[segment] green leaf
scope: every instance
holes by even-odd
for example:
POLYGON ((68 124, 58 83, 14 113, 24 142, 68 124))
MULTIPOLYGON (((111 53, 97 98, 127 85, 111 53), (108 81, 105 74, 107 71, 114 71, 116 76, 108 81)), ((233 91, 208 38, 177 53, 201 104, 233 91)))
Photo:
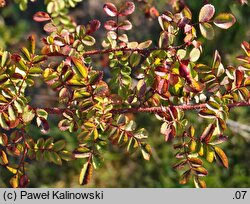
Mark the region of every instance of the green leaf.
POLYGON ((204 154, 204 150, 203 143, 199 141, 196 142, 196 146, 195 149, 196 147, 195 151, 201 156, 205 155, 204 154))
POLYGON ((149 46, 153 43, 152 42, 151 40, 146 40, 148 41, 145 41, 141 43, 136 47, 139 49, 145 49, 149 47, 151 47, 149 46))
POLYGON ((45 142, 43 138, 39 138, 37 141, 37 148, 39 149, 43 149, 44 148, 44 144, 45 142))
POLYGON ((128 137, 126 133, 125 132, 121 132, 121 134, 120 135, 117 143, 121 146, 125 145, 127 143, 128 139, 128 137))
POLYGON ((26 59, 26 60, 31 61, 31 56, 27 48, 26 47, 22 47, 21 50, 21 51, 23 55, 26 59))
POLYGON ((218 147, 214 147, 216 158, 216 160, 220 163, 226 168, 228 168, 228 159, 226 155, 222 149, 218 147))
POLYGON ((206 105, 206 107, 210 110, 217 112, 220 108, 220 105, 217 103, 213 101, 208 101, 206 105))
POLYGON ((1 57, 1 67, 5 67, 5 66, 7 62, 9 57, 9 53, 6 51, 4 51, 1 57))
POLYGON ((99 169, 102 165, 102 159, 98 156, 93 155, 92 158, 92 162, 94 169, 99 169))
POLYGON ((138 146, 138 142, 135 138, 131 137, 133 138, 130 138, 127 148, 127 152, 130 154, 131 154, 137 150, 138 146))
MULTIPOLYGON (((34 57, 32 62, 35 64, 39 63, 43 61, 47 60, 47 57, 43 55, 38 55, 34 57)), ((41 69, 42 68, 35 68, 37 69, 31 68, 34 69, 30 71, 35 72, 33 71, 38 72, 38 69, 40 73, 41 69)))
POLYGON ((42 118, 47 119, 48 115, 47 111, 46 111, 43 109, 36 109, 36 112, 37 116, 42 118))
POLYGON ((16 108, 18 113, 23 113, 23 107, 21 103, 16 100, 14 102, 15 109, 16 108))
POLYGON ((127 120, 126 119, 125 115, 123 114, 122 114, 118 116, 117 121, 117 125, 121 125, 120 126, 125 124, 127 120))
POLYGON ((146 130, 143 128, 142 128, 138 130, 134 133, 134 137, 136 137, 138 139, 144 139, 148 138, 148 134, 146 130))
POLYGON ((55 152, 51 151, 47 151, 49 155, 50 161, 58 165, 62 165, 62 161, 59 155, 55 152))
POLYGON ((129 59, 129 61, 132 67, 134 67, 138 65, 140 63, 141 59, 141 55, 138 53, 132 53, 129 59))
POLYGON ((209 109, 202 109, 199 113, 200 116, 204 118, 210 118, 211 119, 216 117, 216 113, 213 111, 209 109))
POLYGON ((88 184, 91 178, 92 174, 92 172, 93 168, 91 163, 88 162, 84 164, 81 171, 79 178, 79 184, 82 185, 88 184))
POLYGON ((179 49, 178 48, 177 55, 180 59, 184 59, 186 55, 187 51, 184 49, 179 49))
POLYGON ((208 21, 214 16, 215 10, 214 6, 210 4, 207 4, 203 6, 200 11, 199 16, 199 22, 206 22, 208 21))
POLYGON ((24 110, 24 112, 22 116, 22 118, 23 122, 28 123, 32 121, 35 116, 35 114, 33 110, 29 110, 29 108, 27 105, 24 110))
POLYGON ((47 138, 44 144, 44 148, 47 149, 51 149, 53 145, 54 138, 53 137, 49 137, 48 140, 47 138))
POLYGON ((201 53, 200 50, 201 49, 195 48, 194 47, 191 51, 189 57, 190 55, 190 61, 195 62, 199 59, 201 53))
POLYGON ((218 17, 217 15, 213 21, 216 26, 223 29, 227 29, 231 27, 236 21, 235 17, 232 14, 228 13, 222 13, 218 15, 218 17))
POLYGON ((6 121, 7 122, 6 120, 7 116, 5 118, 6 113, 2 112, 4 113, 0 113, 0 125, 3 129, 8 130, 11 128, 7 125, 6 121))
POLYGON ((96 41, 95 42, 95 38, 91 37, 93 36, 87 35, 81 40, 82 42, 82 43, 88 46, 93 46, 94 45, 96 41))
POLYGON ((37 152, 36 150, 35 156, 37 161, 42 161, 43 160, 43 156, 42 151, 38 150, 37 152))
POLYGON ((88 70, 87 68, 80 59, 73 57, 71 57, 72 61, 74 65, 72 68, 73 68, 76 73, 79 77, 84 77, 82 78, 86 79, 88 75, 88 70))
POLYGON ((136 128, 136 123, 132 120, 130 121, 126 124, 124 129, 127 131, 134 131, 136 128))
POLYGON ((55 142, 53 146, 53 150, 57 152, 64 149, 66 145, 66 144, 65 140, 60 140, 56 142, 55 142))
POLYGON ((9 105, 8 108, 9 119, 12 121, 15 121, 16 119, 16 115, 15 111, 11 105, 9 105))
POLYGON ((211 24, 204 22, 206 23, 202 23, 199 25, 202 36, 209 40, 212 40, 213 39, 215 34, 214 31, 214 30, 211 24))
POLYGON ((57 154, 61 157, 60 158, 66 161, 70 161, 73 160, 73 156, 71 152, 64 150, 62 151, 61 151, 57 154))
POLYGON ((212 163, 214 159, 215 154, 213 149, 210 145, 206 145, 205 148, 204 154, 206 159, 209 163, 212 163))
POLYGON ((103 77, 103 72, 92 72, 90 73, 89 84, 91 84, 92 85, 98 83, 103 77))

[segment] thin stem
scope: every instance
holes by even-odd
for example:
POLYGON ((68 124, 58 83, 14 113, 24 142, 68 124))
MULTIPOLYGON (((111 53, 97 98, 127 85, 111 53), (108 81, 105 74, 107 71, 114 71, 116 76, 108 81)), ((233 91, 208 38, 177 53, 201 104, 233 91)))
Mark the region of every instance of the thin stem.
MULTIPOLYGON (((129 52, 136 52, 144 54, 144 53, 148 53, 152 51, 159 50, 167 50, 171 47, 163 48, 158 48, 158 47, 142 49, 136 48, 131 48, 124 47, 120 48, 109 49, 101 50, 97 50, 87 51, 83 54, 83 58, 84 57, 95 55, 105 54, 118 51, 129 52)), ((61 53, 55 52, 51 53, 48 53, 47 56, 52 57, 54 56, 68 57, 68 55, 65 55, 61 53)), ((170 48, 177 49, 184 47, 186 44, 185 42, 184 44, 177 46, 172 47, 170 48)))
MULTIPOLYGON (((199 110, 205 108, 206 108, 206 103, 202 103, 202 104, 179 105, 175 106, 171 106, 155 107, 147 107, 131 108, 127 108, 115 109, 111 110, 112 114, 116 114, 133 113, 147 112, 150 113, 157 113, 166 112, 168 108, 172 107, 178 109, 186 111, 189 110, 199 110)), ((66 111, 68 109, 66 108, 42 108, 45 110, 50 114, 55 114, 59 115, 66 111)), ((250 106, 250 102, 238 102, 236 103, 228 104, 227 107, 230 108, 242 107, 247 106, 245 107, 250 106)), ((32 109, 36 109, 38 108, 34 108, 32 109)))

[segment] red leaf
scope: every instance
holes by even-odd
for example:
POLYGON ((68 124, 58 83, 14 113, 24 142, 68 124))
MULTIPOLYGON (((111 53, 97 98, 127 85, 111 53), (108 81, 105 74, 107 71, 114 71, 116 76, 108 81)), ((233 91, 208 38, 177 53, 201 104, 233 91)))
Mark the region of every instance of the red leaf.
POLYGON ((161 95, 167 92, 169 87, 169 85, 167 81, 165 80, 167 79, 161 79, 158 84, 157 90, 160 95, 161 95))
POLYGON ((167 73, 169 69, 168 67, 162 66, 157 66, 155 69, 155 74, 159 76, 165 76, 167 73))
POLYGON ((20 177, 19 184, 21 188, 27 187, 27 186, 29 182, 28 176, 26 174, 24 175, 23 175, 20 177))
POLYGON ((132 2, 127 2, 120 8, 119 12, 119 16, 127 16, 133 13, 135 9, 135 4, 132 2))
POLYGON ((33 17, 33 20, 37 22, 42 22, 51 20, 50 15, 45 12, 40 11, 40 12, 35 13, 33 17))
POLYGON ((108 30, 116 30, 118 26, 116 22, 112 20, 108 20, 110 21, 105 22, 104 27, 108 30))
POLYGON ((241 45, 242 48, 249 57, 250 55, 250 44, 248 42, 244 41, 243 41, 241 45))
POLYGON ((86 29, 86 34, 90 35, 95 32, 95 31, 99 29, 100 25, 100 21, 96 20, 92 20, 87 24, 86 29))
POLYGON ((208 21, 214 16, 215 10, 214 6, 210 4, 207 4, 203 6, 200 11, 199 16, 199 22, 206 22, 208 21))
POLYGON ((43 28, 45 31, 51 33, 49 32, 53 32, 57 30, 56 26, 51 23, 46 23, 48 24, 45 24, 43 28))
POLYGON ((108 16, 112 16, 113 17, 118 15, 118 13, 117 9, 115 5, 111 3, 105 3, 103 8, 105 12, 108 16))
POLYGON ((13 54, 11 57, 12 60, 16 63, 20 61, 21 60, 21 56, 17 54, 13 54))
POLYGON ((207 144, 210 140, 213 134, 215 129, 215 125, 213 124, 209 124, 205 129, 202 134, 200 138, 200 140, 206 142, 207 144))
POLYGON ((180 76, 186 79, 188 83, 191 83, 191 78, 190 71, 188 67, 188 65, 189 61, 187 60, 183 60, 180 62, 179 71, 180 76))
POLYGON ((244 76, 244 72, 240 70, 236 70, 235 74, 236 78, 235 80, 236 80, 235 84, 236 82, 236 87, 240 88, 239 87, 241 86, 244 76))

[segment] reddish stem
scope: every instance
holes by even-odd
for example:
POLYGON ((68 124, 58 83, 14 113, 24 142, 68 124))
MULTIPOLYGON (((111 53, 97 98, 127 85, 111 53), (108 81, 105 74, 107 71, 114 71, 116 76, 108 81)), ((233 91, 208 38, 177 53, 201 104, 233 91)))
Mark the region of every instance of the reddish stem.
MULTIPOLYGON (((165 106, 167 107, 147 107, 129 108, 114 109, 110 112, 112 112, 112 114, 134 113, 144 112, 155 113, 159 113, 164 112, 169 108, 172 106, 165 106)), ((181 105, 173 106, 172 107, 183 110, 197 110, 202 109, 206 107, 206 103, 202 103, 204 104, 199 104, 181 105)), ((42 108, 45 110, 50 114, 56 114, 58 115, 63 113, 67 108, 42 108)), ((228 104, 228 108, 233 108, 237 107, 250 106, 250 102, 240 102, 236 103, 228 104)), ((33 108, 36 109, 38 108, 33 108)))
MULTIPOLYGON (((163 48, 159 48, 157 47, 144 49, 134 48, 121 47, 123 48, 118 48, 102 50, 94 50, 85 52, 82 56, 85 57, 93 55, 105 54, 118 51, 129 52, 136 52, 144 54, 145 53, 150 53, 151 51, 160 50, 167 50, 171 47, 163 48)), ((45 55, 48 56, 55 56, 68 57, 68 55, 65 55, 61 53, 55 52, 53 53, 49 53, 45 55)), ((177 46, 171 48, 176 49, 177 49, 182 47, 186 45, 185 43, 184 44, 177 46)))

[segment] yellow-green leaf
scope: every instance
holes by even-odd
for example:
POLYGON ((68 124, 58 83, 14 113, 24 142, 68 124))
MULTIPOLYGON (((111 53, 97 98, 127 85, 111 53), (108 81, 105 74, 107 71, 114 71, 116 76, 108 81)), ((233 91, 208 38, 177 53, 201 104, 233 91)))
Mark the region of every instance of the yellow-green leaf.
POLYGON ((62 163, 61 159, 57 153, 52 151, 47 151, 49 156, 50 161, 58 165, 62 165, 62 163))
POLYGON ((0 150, 0 164, 3 165, 7 165, 8 163, 8 159, 6 153, 2 150, 0 150))
POLYGON ((19 183, 18 175, 17 174, 15 175, 11 178, 9 182, 10 182, 10 184, 13 188, 17 188, 19 183))
POLYGON ((84 78, 85 79, 87 78, 88 74, 88 70, 87 68, 80 59, 74 58, 76 57, 71 57, 72 61, 74 65, 73 68, 77 75, 84 78))
POLYGON ((53 146, 53 150, 57 152, 63 149, 65 149, 63 148, 67 145, 66 144, 65 140, 60 140, 56 142, 55 142, 53 146))
POLYGON ((198 177, 194 177, 194 183, 196 188, 206 188, 206 184, 204 180, 202 180, 198 177))
POLYGON ((200 26, 200 29, 202 36, 209 40, 212 40, 213 39, 215 34, 214 31, 214 30, 211 24, 204 22, 206 23, 202 23, 198 26, 200 26))
POLYGON ((217 161, 222 164, 225 168, 228 168, 228 159, 226 155, 222 149, 218 147, 216 147, 214 148, 217 161))
POLYGON ((214 152, 212 148, 213 147, 211 147, 208 145, 206 145, 205 152, 205 156, 207 161, 211 163, 214 161, 214 152))
POLYGON ((80 176, 79 177, 79 181, 80 185, 84 185, 89 183, 90 179, 91 179, 92 173, 93 168, 91 163, 88 162, 84 164, 81 170, 80 176))
POLYGON ((223 29, 227 29, 231 27, 236 21, 235 17, 232 14, 228 13, 222 13, 218 15, 218 17, 217 15, 213 21, 216 26, 223 29))

